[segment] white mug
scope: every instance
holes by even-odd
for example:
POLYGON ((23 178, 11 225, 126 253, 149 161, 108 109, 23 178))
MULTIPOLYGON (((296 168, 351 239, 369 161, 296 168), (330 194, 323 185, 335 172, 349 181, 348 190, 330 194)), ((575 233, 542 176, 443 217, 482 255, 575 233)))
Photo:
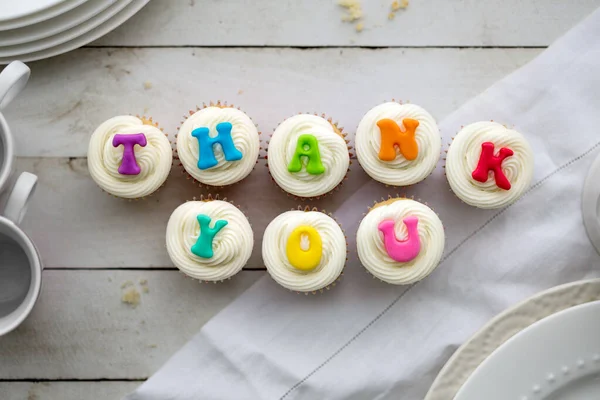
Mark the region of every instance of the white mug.
POLYGON ((15 158, 14 141, 7 123, 1 112, 23 89, 27 83, 30 75, 30 70, 26 65, 19 61, 12 61, 0 74, 0 191, 2 190, 10 178, 15 158))
POLYGON ((10 332, 22 323, 32 310, 41 290, 42 272, 42 263, 38 252, 32 241, 18 226, 26 211, 28 203, 35 189, 37 182, 37 176, 24 171, 19 177, 8 198, 3 215, 0 215, 0 336, 10 332))

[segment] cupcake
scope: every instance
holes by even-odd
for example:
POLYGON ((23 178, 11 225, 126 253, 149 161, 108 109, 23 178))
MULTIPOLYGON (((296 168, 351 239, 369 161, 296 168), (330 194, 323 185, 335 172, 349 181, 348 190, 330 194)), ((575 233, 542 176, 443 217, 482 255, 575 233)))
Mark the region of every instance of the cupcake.
POLYGON ((430 175, 435 168, 441 153, 441 139, 438 127, 433 117, 421 107, 411 104, 401 104, 394 102, 388 102, 377 106, 368 111, 359 123, 355 137, 355 146, 357 158, 363 169, 374 179, 387 185, 398 186, 406 186, 418 183, 430 175))
POLYGON ((239 182, 251 173, 258 159, 260 147, 259 133, 256 126, 247 114, 237 108, 219 103, 215 105, 210 105, 191 113, 179 128, 176 144, 178 157, 186 172, 200 183, 211 186, 225 186, 239 182))
POLYGON ((335 220, 326 214, 315 209, 311 210, 306 209, 285 212, 276 217, 267 227, 264 234, 262 246, 262 254, 265 265, 269 273, 277 283, 290 290, 304 293, 315 292, 328 287, 336 281, 342 272, 346 261, 347 251, 345 236, 341 228, 335 220))
POLYGON ((443 225, 437 214, 426 205, 414 200, 403 198, 391 198, 374 205, 360 223, 356 237, 358 254, 361 263, 373 276, 387 283, 398 285, 406 285, 414 283, 428 276, 439 264, 445 246, 445 235, 443 225))
POLYGON ((285 120, 277 127, 270 140, 267 151, 268 156, 268 168, 274 180, 284 191, 298 197, 309 198, 317 197, 326 194, 334 189, 345 179, 350 163, 350 158, 347 143, 339 128, 329 120, 317 115, 305 114, 299 114, 285 120))
POLYGON ((461 129, 452 142, 447 153, 446 162, 446 173, 449 184, 456 196, 469 205, 485 209, 489 209, 505 207, 518 199, 529 188, 533 175, 533 153, 529 144, 522 134, 495 122, 483 121, 468 125, 461 129))
POLYGON ((166 245, 169 256, 174 265, 185 274, 193 278, 203 281, 221 281, 229 278, 238 273, 246 264, 251 255, 254 242, 253 231, 247 218, 237 207, 227 201, 214 200, 210 196, 207 200, 195 201, 189 201, 181 205, 174 210, 169 219, 166 232, 166 245))
POLYGON ((92 178, 103 190, 117 197, 132 199, 142 198, 151 194, 161 187, 167 178, 172 167, 172 150, 171 145, 167 137, 151 119, 140 118, 132 116, 117 116, 106 121, 97 128, 92 135, 88 149, 88 167, 92 178))

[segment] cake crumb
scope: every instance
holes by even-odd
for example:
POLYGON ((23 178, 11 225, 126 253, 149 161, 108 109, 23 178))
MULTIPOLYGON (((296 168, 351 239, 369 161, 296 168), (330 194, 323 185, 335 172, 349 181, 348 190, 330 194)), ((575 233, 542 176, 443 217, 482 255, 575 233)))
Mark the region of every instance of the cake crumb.
POLYGON ((393 11, 397 11, 401 9, 405 9, 407 8, 409 4, 409 0, 399 0, 401 1, 396 0, 392 3, 391 7, 393 11))
POLYGON ((149 293, 148 281, 147 279, 143 279, 139 281, 139 283, 142 288, 142 292, 145 293, 149 293))
POLYGON ((159 347, 155 344, 149 344, 148 347, 151 348, 156 348, 159 347))
POLYGON ((391 11, 388 15, 388 20, 393 20, 395 17, 395 13, 400 10, 402 9, 406 9, 407 8, 409 4, 409 0, 394 0, 391 5, 391 11))
POLYGON ((341 20, 345 22, 352 22, 361 19, 363 16, 362 6, 361 5, 360 0, 339 0, 338 5, 346 9, 346 14, 342 16, 341 20))
POLYGON ((145 90, 148 90, 152 88, 152 83, 148 81, 145 81, 143 85, 145 90))
POLYGON ((121 289, 122 289, 129 288, 127 287, 133 286, 133 282, 130 280, 128 280, 123 283, 122 282, 121 289))
POLYGON ((131 287, 122 295, 121 299, 122 303, 123 303, 127 304, 133 308, 136 308, 140 303, 140 292, 133 287, 131 287))
POLYGON ((357 32, 362 32, 364 28, 364 23, 362 22, 360 22, 356 24, 355 28, 357 32))
POLYGON ((238 90, 237 94, 240 95, 244 93, 245 92, 241 89, 239 90, 238 90))

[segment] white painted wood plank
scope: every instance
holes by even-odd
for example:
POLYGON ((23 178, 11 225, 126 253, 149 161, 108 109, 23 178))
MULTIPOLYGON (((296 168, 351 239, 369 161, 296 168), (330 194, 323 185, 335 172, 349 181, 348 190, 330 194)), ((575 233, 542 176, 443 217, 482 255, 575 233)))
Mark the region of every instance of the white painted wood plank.
POLYGON ((86 155, 89 138, 94 129, 108 117, 125 114, 147 114, 152 116, 173 136, 184 114, 197 104, 221 99, 242 107, 268 136, 280 121, 294 113, 312 111, 325 112, 341 122, 348 132, 353 132, 363 114, 374 105, 393 98, 409 101, 423 106, 439 119, 534 57, 542 50, 536 49, 289 49, 83 49, 61 56, 32 64, 32 78, 24 93, 6 110, 6 116, 16 136, 18 154, 22 156, 45 156, 80 157, 86 155))
POLYGON ((45 271, 41 296, 31 316, 16 330, 0 339, 0 379, 144 379, 157 370, 169 357, 189 340, 214 315, 238 296, 266 272, 244 271, 223 284, 201 284, 175 271, 45 271), (140 304, 135 309, 121 301, 124 290, 120 286, 130 280, 141 295, 140 304), (147 280, 148 293, 144 293, 139 280, 147 280))
POLYGON ((364 13, 364 31, 357 33, 354 25, 340 22, 343 11, 334 0, 325 1, 319 0, 264 0, 259 2, 206 0, 154 0, 134 18, 95 44, 139 46, 157 45, 244 46, 248 45, 293 46, 340 46, 357 45, 380 46, 546 46, 580 20, 600 5, 599 0, 536 0, 532 1, 510 0, 479 1, 475 0, 411 0, 406 10, 398 12, 393 20, 387 20, 392 0, 361 0, 364 13))
POLYGON ((120 399, 127 394, 132 392, 142 382, 0 382, 0 392, 2 400, 97 400, 101 399, 112 400, 120 399))
MULTIPOLYGON (((37 245, 47 268, 104 268, 117 267, 136 268, 173 267, 165 248, 165 232, 169 216, 178 205, 208 192, 187 179, 176 166, 167 183, 157 194, 142 201, 132 202, 115 198, 101 191, 89 176, 86 159, 42 158, 18 158, 18 169, 32 172, 39 176, 39 186, 23 223, 23 227, 37 245)), ((260 161, 250 176, 240 183, 217 192, 230 199, 243 210, 251 222, 255 236, 255 247, 246 268, 264 268, 260 249, 263 233, 268 223, 280 213, 305 203, 288 196, 271 180, 264 159, 260 161)), ((326 210, 334 210, 348 196, 369 180, 359 165, 354 161, 348 178, 340 190, 318 202, 318 206, 326 210)))

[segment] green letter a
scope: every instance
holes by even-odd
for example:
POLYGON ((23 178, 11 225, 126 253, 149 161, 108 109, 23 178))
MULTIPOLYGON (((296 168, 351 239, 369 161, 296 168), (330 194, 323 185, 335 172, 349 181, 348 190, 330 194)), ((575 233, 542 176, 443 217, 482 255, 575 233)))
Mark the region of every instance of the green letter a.
POLYGON ((200 226, 200 233, 196 243, 191 248, 191 252, 201 258, 209 258, 213 257, 212 243, 215 235, 224 227, 229 223, 225 220, 217 220, 213 228, 208 227, 212 219, 208 216, 200 213, 197 217, 198 222, 200 226))
POLYGON ((307 157, 308 161, 306 167, 307 172, 312 175, 318 175, 324 173, 325 169, 321 161, 317 138, 313 135, 309 134, 304 134, 299 136, 295 152, 288 166, 288 172, 299 172, 302 168, 302 164, 301 157, 307 157))

